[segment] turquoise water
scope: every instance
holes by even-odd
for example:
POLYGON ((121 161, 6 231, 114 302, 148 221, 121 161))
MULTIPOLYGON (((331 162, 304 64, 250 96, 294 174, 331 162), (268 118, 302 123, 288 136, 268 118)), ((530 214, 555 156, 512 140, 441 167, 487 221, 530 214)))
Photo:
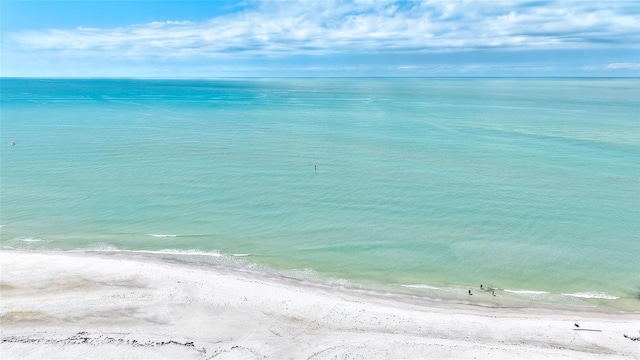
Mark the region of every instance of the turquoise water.
POLYGON ((70 250, 143 251, 152 256, 172 256, 198 261, 250 267, 322 281, 411 292, 436 297, 456 296, 481 283, 500 289, 502 294, 537 302, 640 308, 640 79, 241 79, 204 81, 126 80, 47 80, 1 79, 0 240, 2 247, 70 250))

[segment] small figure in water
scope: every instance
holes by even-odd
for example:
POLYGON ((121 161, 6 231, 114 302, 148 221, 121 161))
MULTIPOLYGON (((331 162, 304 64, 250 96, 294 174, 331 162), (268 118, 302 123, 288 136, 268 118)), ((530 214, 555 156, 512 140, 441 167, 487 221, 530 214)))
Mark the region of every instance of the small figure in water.
POLYGON ((468 290, 468 293, 469 295, 473 295, 471 291, 472 290, 468 290))
POLYGON ((10 144, 11 146, 15 146, 16 145, 15 141, 11 141, 10 144))
POLYGON ((484 290, 483 286, 481 283, 480 288, 482 290, 484 290))
POLYGON ((314 172, 317 172, 317 164, 314 164, 314 172))
POLYGON ((495 294, 495 290, 492 290, 492 295, 495 296, 497 296, 495 294))

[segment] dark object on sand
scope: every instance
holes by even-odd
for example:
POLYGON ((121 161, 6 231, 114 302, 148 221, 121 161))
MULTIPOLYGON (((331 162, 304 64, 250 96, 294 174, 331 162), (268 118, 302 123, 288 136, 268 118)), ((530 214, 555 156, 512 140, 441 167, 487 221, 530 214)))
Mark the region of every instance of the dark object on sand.
POLYGON ((579 328, 579 325, 576 323, 573 325, 577 328, 579 328))
POLYGON ((625 334, 623 336, 626 338, 630 339, 632 341, 640 341, 640 337, 631 337, 625 334))

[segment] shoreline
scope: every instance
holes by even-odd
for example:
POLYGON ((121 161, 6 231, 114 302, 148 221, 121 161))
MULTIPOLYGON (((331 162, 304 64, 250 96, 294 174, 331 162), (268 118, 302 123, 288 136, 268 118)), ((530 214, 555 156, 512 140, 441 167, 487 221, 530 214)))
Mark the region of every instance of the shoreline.
POLYGON ((488 285, 483 289, 476 285, 417 283, 383 283, 368 279, 353 279, 337 277, 331 274, 325 274, 309 269, 278 269, 252 261, 252 256, 261 256, 245 253, 237 254, 190 249, 132 250, 114 248, 111 244, 103 247, 70 249, 24 248, 7 246, 0 248, 0 251, 32 252, 55 254, 76 254, 94 256, 116 257, 124 259, 165 263, 173 263, 184 266, 191 266, 245 273, 251 276, 262 276, 268 279, 297 281, 301 284, 312 284, 334 288, 343 288, 353 291, 371 292, 373 294, 392 294, 405 297, 413 297, 423 300, 431 300, 436 305, 442 302, 454 304, 503 308, 537 308, 541 309, 613 313, 630 313, 640 314, 640 303, 636 298, 614 296, 602 291, 554 292, 543 290, 529 290, 517 287, 513 289, 495 287, 488 285), (470 289, 473 296, 467 296, 470 289))
POLYGON ((1 271, 0 331, 2 335, 1 352, 3 358, 82 358, 91 350, 97 357, 158 358, 284 358, 328 358, 345 355, 373 358, 415 358, 432 357, 475 358, 639 358, 640 342, 631 341, 622 335, 639 336, 640 314, 636 312, 611 312, 593 308, 562 310, 540 307, 510 307, 424 298, 419 296, 331 286, 217 265, 206 266, 149 257, 108 254, 31 251, 2 249, 0 253, 1 271))

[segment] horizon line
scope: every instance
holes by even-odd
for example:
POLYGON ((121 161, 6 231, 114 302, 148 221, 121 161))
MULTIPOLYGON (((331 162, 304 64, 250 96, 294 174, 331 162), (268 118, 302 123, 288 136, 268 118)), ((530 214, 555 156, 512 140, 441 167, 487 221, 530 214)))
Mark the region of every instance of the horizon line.
POLYGON ((0 80, 17 79, 50 80, 209 80, 232 79, 640 79, 640 76, 457 76, 453 75, 449 76, 231 76, 209 77, 132 77, 120 76, 98 77, 93 76, 83 77, 36 76, 0 76, 0 80))

